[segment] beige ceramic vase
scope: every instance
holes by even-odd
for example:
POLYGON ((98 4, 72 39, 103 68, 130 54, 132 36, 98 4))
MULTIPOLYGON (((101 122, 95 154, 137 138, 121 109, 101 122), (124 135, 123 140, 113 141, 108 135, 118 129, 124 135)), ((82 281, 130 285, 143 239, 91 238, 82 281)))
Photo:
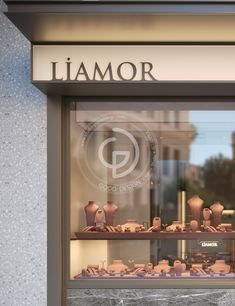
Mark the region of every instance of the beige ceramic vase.
POLYGON ((114 220, 115 214, 118 209, 117 205, 112 202, 113 201, 108 201, 106 205, 104 205, 103 209, 105 214, 106 224, 106 225, 111 226, 115 225, 114 224, 114 220))
POLYGON ((124 265, 122 260, 113 260, 112 264, 107 267, 108 272, 112 272, 119 273, 128 269, 128 266, 124 265))
POLYGON ((88 226, 94 226, 95 224, 95 219, 96 213, 99 207, 98 206, 95 202, 96 201, 89 201, 87 205, 84 208, 86 216, 87 227, 88 226))
POLYGON ((219 225, 221 224, 222 214, 224 208, 225 207, 218 202, 215 203, 210 206, 211 212, 212 210, 213 225, 215 228, 219 225))
POLYGON ((188 200, 188 202, 187 202, 191 210, 191 212, 192 220, 196 220, 198 223, 199 226, 201 224, 200 219, 201 212, 204 202, 198 195, 194 195, 193 197, 188 200))
POLYGON ((162 270, 164 272, 167 273, 169 272, 171 267, 169 265, 169 261, 167 260, 163 260, 159 261, 158 265, 155 266, 154 269, 156 273, 161 273, 162 270))

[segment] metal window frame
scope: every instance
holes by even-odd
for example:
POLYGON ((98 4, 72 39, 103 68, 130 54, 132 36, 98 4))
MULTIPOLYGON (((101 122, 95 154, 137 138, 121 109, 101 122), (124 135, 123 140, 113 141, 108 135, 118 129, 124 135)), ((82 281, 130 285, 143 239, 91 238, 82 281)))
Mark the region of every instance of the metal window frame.
MULTIPOLYGON (((69 103, 73 98, 69 97, 55 96, 48 96, 48 305, 53 306, 66 305, 66 289, 100 288, 124 288, 166 288, 170 289, 177 288, 192 288, 196 289, 201 288, 231 288, 235 288, 235 279, 208 279, 172 280, 168 279, 150 280, 89 280, 69 280, 69 252, 70 240, 68 227, 69 225, 69 195, 68 168, 66 164, 68 159, 69 150, 68 146, 69 140, 69 103)), ((177 102, 180 100, 166 98, 154 97, 150 101, 177 102)), ((208 98, 204 96, 203 100, 211 102, 221 102, 221 98, 215 97, 208 98)), ((224 97, 222 101, 235 103, 235 97, 224 97)), ((125 97, 125 99, 133 102, 136 98, 125 97)), ((84 100, 94 101, 94 97, 88 97, 84 100)), ((111 100, 120 100, 120 97, 110 97, 111 100)), ((197 98, 190 101, 202 101, 197 98)), ((105 98, 99 97, 98 100, 105 100, 105 98)))

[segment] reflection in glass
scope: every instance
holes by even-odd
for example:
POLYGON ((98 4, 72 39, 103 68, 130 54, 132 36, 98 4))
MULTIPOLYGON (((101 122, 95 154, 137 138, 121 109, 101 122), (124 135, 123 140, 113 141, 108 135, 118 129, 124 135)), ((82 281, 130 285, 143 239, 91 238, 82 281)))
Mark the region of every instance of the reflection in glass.
MULTIPOLYGON (((197 103, 172 103, 134 102, 128 103, 122 102, 76 102, 76 107, 70 110, 70 134, 71 148, 70 162, 71 202, 70 231, 72 239, 71 244, 71 280, 80 271, 90 265, 100 265, 107 268, 115 260, 120 260, 116 264, 130 265, 147 264, 155 266, 162 260, 166 260, 170 267, 174 267, 174 262, 180 259, 185 263, 188 274, 193 265, 202 265, 204 272, 211 266, 224 259, 234 272, 234 258, 233 241, 229 240, 218 241, 216 245, 201 245, 199 240, 168 239, 156 240, 91 240, 77 241, 75 233, 82 231, 87 226, 84 208, 89 201, 95 201, 101 210, 109 201, 118 207, 114 219, 114 226, 126 230, 122 226, 131 222, 137 223, 138 231, 147 230, 151 227, 153 218, 157 216, 161 218, 162 230, 173 224, 179 230, 178 224, 185 224, 185 230, 192 220, 191 211, 186 203, 193 195, 199 195, 204 201, 203 208, 209 208, 214 202, 221 202, 224 208, 221 224, 230 224, 234 230, 235 170, 235 110, 231 109, 231 105, 221 104, 223 110, 211 110, 215 106, 197 103)), ((199 232, 203 223, 203 216, 201 212, 198 228, 199 232)), ((210 223, 206 223, 210 228, 210 223)))

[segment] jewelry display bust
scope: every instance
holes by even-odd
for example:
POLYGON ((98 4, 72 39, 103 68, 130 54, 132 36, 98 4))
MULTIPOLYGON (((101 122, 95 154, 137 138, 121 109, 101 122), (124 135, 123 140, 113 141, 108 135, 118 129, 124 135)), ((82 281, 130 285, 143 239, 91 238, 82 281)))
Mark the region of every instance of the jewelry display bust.
POLYGON ((188 200, 188 202, 187 202, 191 210, 191 220, 196 220, 198 223, 199 226, 201 224, 200 220, 201 210, 204 203, 204 202, 198 195, 194 195, 193 197, 188 200))
POLYGON ((210 218, 211 214, 211 210, 208 208, 204 208, 203 211, 203 219, 204 217, 203 225, 206 226, 210 226, 211 224, 210 218))
POLYGON ((111 226, 113 226, 114 222, 114 220, 115 214, 118 209, 117 205, 111 201, 108 201, 106 205, 103 206, 103 208, 105 215, 106 221, 106 225, 111 226))
POLYGON ((222 205, 218 202, 215 203, 210 206, 210 208, 212 212, 213 224, 215 228, 219 225, 221 224, 222 214, 224 207, 223 205, 222 205))
POLYGON ((87 205, 85 206, 84 210, 85 210, 87 226, 94 226, 95 224, 95 219, 96 213, 99 207, 96 203, 95 201, 89 201, 87 205))
POLYGON ((95 219, 95 225, 97 226, 104 227, 105 223, 105 215, 103 210, 102 209, 98 209, 96 212, 95 219))

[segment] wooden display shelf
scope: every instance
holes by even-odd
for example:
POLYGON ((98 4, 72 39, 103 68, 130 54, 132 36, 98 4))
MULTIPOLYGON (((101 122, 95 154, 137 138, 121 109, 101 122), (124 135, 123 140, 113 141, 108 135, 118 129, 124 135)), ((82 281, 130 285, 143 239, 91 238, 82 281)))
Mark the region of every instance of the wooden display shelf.
POLYGON ((176 240, 207 240, 212 241, 216 240, 235 239, 235 231, 231 232, 175 232, 145 232, 131 233, 125 232, 121 233, 115 232, 116 233, 104 232, 76 232, 76 237, 71 238, 71 240, 163 240, 167 239, 176 240))

